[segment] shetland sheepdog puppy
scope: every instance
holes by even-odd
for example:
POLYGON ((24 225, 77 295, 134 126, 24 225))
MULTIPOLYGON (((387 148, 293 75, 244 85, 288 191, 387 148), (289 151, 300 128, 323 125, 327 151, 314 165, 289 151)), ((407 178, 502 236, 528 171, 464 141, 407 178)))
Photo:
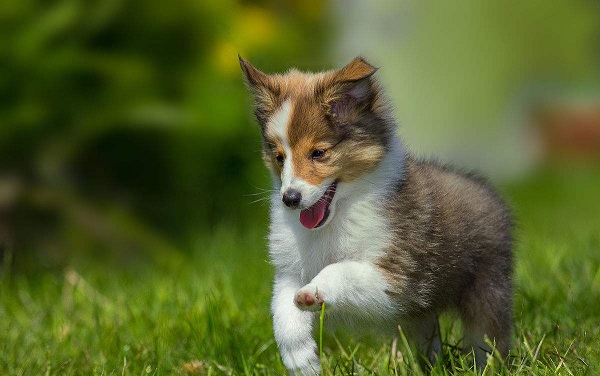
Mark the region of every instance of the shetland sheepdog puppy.
POLYGON ((467 351, 473 350, 478 367, 485 365, 490 348, 484 338, 491 340, 502 355, 506 355, 510 346, 512 286, 512 225, 508 209, 488 182, 482 178, 432 161, 419 160, 409 154, 397 134, 397 123, 374 75, 377 69, 362 58, 356 58, 343 68, 319 73, 306 73, 293 69, 284 74, 265 74, 240 57, 240 63, 247 85, 256 100, 254 110, 262 135, 262 157, 271 174, 275 190, 271 198, 269 247, 271 260, 276 270, 271 304, 275 338, 284 364, 292 375, 318 375, 321 369, 313 332, 318 312, 324 303, 328 325, 341 326, 357 332, 365 330, 397 336, 400 325, 409 339, 433 361, 441 348, 437 315, 446 310, 456 310, 464 325, 464 346, 467 351))

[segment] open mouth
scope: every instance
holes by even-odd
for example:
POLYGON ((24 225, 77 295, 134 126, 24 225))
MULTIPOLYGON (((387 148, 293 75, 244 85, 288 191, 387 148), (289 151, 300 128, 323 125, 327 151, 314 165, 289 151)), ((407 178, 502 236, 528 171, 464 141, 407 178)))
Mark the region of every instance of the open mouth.
POLYGON ((327 189, 325 192, 314 205, 306 209, 301 210, 300 215, 300 221, 303 226, 309 229, 313 229, 322 225, 327 219, 330 213, 329 208, 335 194, 337 185, 337 181, 334 181, 327 189))

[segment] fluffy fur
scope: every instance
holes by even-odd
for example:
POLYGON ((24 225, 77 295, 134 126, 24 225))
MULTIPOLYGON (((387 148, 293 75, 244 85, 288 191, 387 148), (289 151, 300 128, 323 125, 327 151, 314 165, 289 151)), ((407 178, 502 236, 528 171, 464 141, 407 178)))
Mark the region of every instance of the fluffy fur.
POLYGON ((266 75, 241 58, 240 63, 248 86, 255 97, 255 113, 263 135, 263 159, 270 170, 276 192, 271 199, 270 253, 276 272, 273 291, 272 308, 275 336, 284 364, 292 374, 310 375, 321 372, 312 328, 321 304, 326 303, 328 324, 395 335, 400 324, 419 348, 431 357, 440 351, 437 313, 452 308, 458 311, 465 327, 465 349, 474 350, 478 366, 485 365, 488 348, 484 341, 485 335, 494 341, 502 354, 508 354, 511 325, 511 220, 507 208, 487 182, 481 178, 432 162, 417 160, 407 153, 397 135, 397 126, 373 75, 377 69, 359 57, 342 69, 315 74, 292 70, 283 75, 266 75), (322 215, 301 223, 300 216, 312 210, 322 215), (281 202, 290 191, 302 198, 296 202, 281 202))

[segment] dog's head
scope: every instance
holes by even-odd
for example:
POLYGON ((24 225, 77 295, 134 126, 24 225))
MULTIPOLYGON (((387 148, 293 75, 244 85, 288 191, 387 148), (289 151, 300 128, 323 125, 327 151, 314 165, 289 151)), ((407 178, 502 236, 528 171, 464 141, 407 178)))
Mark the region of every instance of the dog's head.
POLYGON ((294 69, 284 74, 269 75, 262 72, 240 57, 240 64, 248 86, 255 98, 255 115, 261 127, 263 143, 263 159, 275 178, 275 183, 281 194, 284 205, 291 209, 300 209, 300 222, 309 229, 324 226, 333 216, 337 192, 340 185, 350 183, 374 169, 384 156, 391 134, 385 118, 387 114, 386 107, 373 76, 377 69, 361 58, 356 58, 342 69, 320 73, 304 73, 294 69))

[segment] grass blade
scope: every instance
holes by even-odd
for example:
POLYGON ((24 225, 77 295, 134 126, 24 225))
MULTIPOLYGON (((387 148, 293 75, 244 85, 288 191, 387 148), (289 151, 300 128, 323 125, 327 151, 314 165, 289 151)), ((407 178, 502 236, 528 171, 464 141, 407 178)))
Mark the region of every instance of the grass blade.
POLYGON ((324 326, 325 306, 325 302, 323 302, 321 309, 319 320, 319 354, 321 361, 323 358, 323 332, 324 326))

